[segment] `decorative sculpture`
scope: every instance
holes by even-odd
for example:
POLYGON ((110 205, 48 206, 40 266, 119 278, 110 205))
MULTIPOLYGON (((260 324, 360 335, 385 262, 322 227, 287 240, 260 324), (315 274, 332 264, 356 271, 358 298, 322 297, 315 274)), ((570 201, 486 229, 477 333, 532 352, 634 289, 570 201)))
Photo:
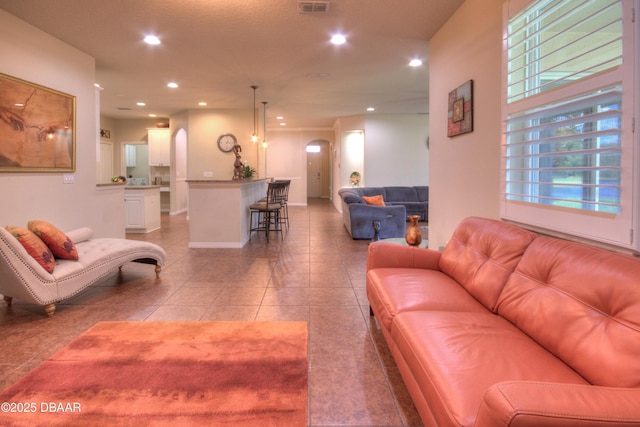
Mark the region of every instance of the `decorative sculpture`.
POLYGON ((373 220, 372 223, 372 227, 374 231, 374 234, 371 240, 371 242, 379 241, 380 240, 379 231, 380 233, 381 224, 379 220, 373 220))
POLYGON ((233 152, 235 156, 234 167, 234 171, 233 180, 242 180, 244 177, 243 163, 242 162, 240 153, 242 150, 241 146, 237 143, 233 148, 233 152))

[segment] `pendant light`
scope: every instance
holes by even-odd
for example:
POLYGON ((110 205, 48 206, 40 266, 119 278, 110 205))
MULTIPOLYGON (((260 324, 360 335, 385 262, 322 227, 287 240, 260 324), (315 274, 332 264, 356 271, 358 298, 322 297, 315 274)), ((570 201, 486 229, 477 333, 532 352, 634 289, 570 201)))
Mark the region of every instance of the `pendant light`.
POLYGON ((253 144, 257 143, 258 139, 257 128, 257 114, 258 114, 256 110, 256 89, 259 87, 255 85, 251 85, 253 86, 249 86, 253 89, 253 122, 254 126, 252 138, 251 139, 253 144))
POLYGON ((263 127, 264 125, 262 146, 265 150, 268 146, 268 142, 266 140, 266 104, 269 102, 265 101, 262 101, 264 110, 263 125, 263 127))

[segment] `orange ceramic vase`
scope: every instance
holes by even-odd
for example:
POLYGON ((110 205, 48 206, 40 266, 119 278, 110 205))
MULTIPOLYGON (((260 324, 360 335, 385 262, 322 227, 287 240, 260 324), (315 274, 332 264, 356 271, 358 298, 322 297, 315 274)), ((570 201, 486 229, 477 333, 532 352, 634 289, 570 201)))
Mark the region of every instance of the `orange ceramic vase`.
POLYGON ((410 223, 407 227, 405 238, 408 245, 413 246, 419 246, 422 241, 422 234, 421 230, 417 224, 420 216, 416 215, 408 216, 410 223))

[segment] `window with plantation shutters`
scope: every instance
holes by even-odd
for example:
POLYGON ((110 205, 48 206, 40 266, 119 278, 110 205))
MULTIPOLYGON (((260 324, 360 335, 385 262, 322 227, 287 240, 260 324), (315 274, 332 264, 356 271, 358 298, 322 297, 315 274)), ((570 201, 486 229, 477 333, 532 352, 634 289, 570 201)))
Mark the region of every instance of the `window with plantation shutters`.
POLYGON ((546 229, 597 240, 620 246, 634 247, 633 212, 635 208, 633 172, 636 161, 634 152, 633 115, 635 100, 633 8, 636 0, 510 0, 505 5, 503 79, 502 198, 501 213, 504 218, 546 229))

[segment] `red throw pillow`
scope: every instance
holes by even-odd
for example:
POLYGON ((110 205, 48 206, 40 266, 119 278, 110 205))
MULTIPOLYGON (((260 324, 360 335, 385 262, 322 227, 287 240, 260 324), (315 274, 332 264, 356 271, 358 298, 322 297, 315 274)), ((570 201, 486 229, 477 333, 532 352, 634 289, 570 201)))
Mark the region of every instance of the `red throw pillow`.
POLYGON ((382 195, 377 195, 375 196, 364 196, 362 197, 365 202, 370 205, 381 206, 385 206, 384 200, 382 195))
POLYGON ((28 229, 22 227, 8 226, 4 228, 15 237, 19 241, 29 254, 32 257, 48 272, 52 274, 55 264, 54 256, 47 246, 41 239, 28 229))
POLYGON ((39 220, 28 221, 28 229, 31 231, 43 241, 51 251, 55 257, 62 259, 73 260, 78 260, 78 253, 76 247, 70 238, 64 233, 48 222, 39 220))

